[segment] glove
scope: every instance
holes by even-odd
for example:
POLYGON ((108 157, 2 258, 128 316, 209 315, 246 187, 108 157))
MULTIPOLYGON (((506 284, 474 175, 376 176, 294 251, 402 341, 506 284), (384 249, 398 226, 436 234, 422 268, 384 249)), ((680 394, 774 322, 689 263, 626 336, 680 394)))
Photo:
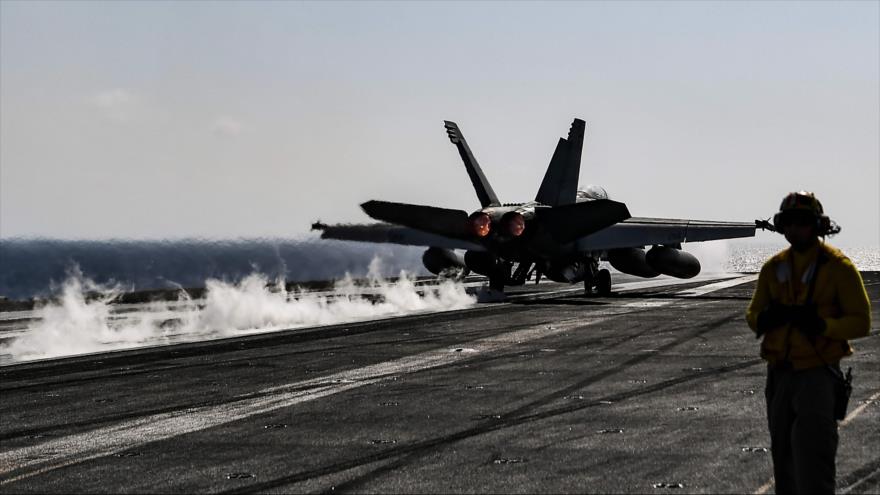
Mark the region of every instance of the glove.
POLYGON ((826 329, 826 321, 818 315, 817 308, 815 304, 809 305, 791 306, 790 322, 805 336, 812 337, 822 335, 826 329))
POLYGON ((772 304, 759 313, 757 320, 757 338, 760 338, 763 334, 784 324, 789 322, 791 317, 791 307, 786 305, 771 303, 772 304))

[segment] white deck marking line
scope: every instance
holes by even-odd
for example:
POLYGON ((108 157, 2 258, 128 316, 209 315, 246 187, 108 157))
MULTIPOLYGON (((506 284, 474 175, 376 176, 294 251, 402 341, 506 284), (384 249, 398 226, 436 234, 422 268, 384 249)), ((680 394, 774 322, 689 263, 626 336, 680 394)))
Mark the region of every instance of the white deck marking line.
POLYGON ((850 492, 865 482, 869 480, 879 474, 880 474, 880 467, 869 474, 854 483, 843 489, 838 493, 843 494, 850 492))
POLYGON ((762 495, 766 494, 769 490, 769 489, 773 487, 774 483, 774 480, 771 476, 771 479, 763 485, 757 489, 754 493, 754 495, 762 495))
MULTIPOLYGON (((663 278, 621 283, 612 285, 612 291, 620 293, 653 288, 664 287, 670 287, 704 281, 707 282, 721 279, 742 278, 741 274, 710 274, 703 276, 699 276, 695 279, 678 279, 664 276, 663 278)), ((560 289, 544 291, 536 294, 521 295, 517 294, 513 294, 509 296, 509 300, 515 300, 524 297, 538 296, 545 298, 571 293, 576 293, 584 291, 582 287, 568 287, 560 289)), ((719 289, 712 289, 706 292, 709 292, 719 289)), ((739 283, 745 283, 747 280, 739 283)))
MULTIPOLYGON (((718 280, 719 278, 726 279, 695 288, 687 289, 674 294, 685 297, 692 297, 704 295, 715 291, 753 281, 757 279, 757 274, 751 274, 743 276, 738 274, 714 274, 707 276, 707 281, 718 280)), ((661 280, 654 280, 631 282, 615 285, 614 290, 621 293, 631 291, 650 288, 675 286, 694 282, 694 279, 663 279, 661 280)), ((663 299, 661 300, 651 300, 635 301, 622 304, 623 308, 653 308, 665 306, 677 302, 673 299, 663 299)), ((544 297, 580 292, 582 288, 567 288, 562 290, 542 292, 539 296, 544 297)), ((520 297, 515 295, 509 299, 517 299, 520 297)))
MULTIPOLYGON (((701 296, 719 290, 750 282, 757 279, 757 274, 749 274, 751 275, 740 276, 730 279, 712 283, 698 287, 688 289, 675 293, 676 296, 689 297, 701 296)), ((673 299, 662 299, 658 300, 654 300, 636 301, 624 304, 623 307, 634 308, 651 308, 665 306, 677 301, 673 299)))
POLYGON ((395 375, 413 373, 473 358, 478 355, 508 348, 519 344, 602 322, 607 316, 589 320, 577 319, 563 320, 550 326, 542 324, 477 340, 464 342, 451 348, 447 347, 326 376, 260 390, 257 397, 244 398, 232 403, 192 408, 122 421, 113 425, 49 440, 35 445, 16 448, 0 453, 0 485, 150 443, 206 429, 357 388, 391 378, 395 375), (466 348, 468 352, 456 351, 466 348))
POLYGON ((687 297, 694 297, 704 295, 708 293, 757 280, 759 274, 751 274, 748 275, 732 279, 709 284, 699 287, 688 289, 677 293, 677 295, 687 297))
MULTIPOLYGON (((872 403, 880 399, 880 390, 868 398, 863 404, 856 408, 840 423, 840 427, 848 425, 853 419, 859 415, 872 403)), ((840 490, 841 494, 850 492, 851 491, 880 472, 879 468, 859 480, 840 490)))
POLYGON ((740 277, 742 274, 726 274, 721 273, 715 274, 698 275, 697 277, 689 279, 679 279, 665 276, 655 279, 621 283, 613 285, 612 289, 621 292, 639 290, 653 288, 686 284, 697 282, 705 282, 740 277))
POLYGON ((676 301, 668 299, 666 300, 653 300, 635 301, 623 304, 622 308, 623 307, 628 308, 653 308, 665 306, 671 304, 676 301))
MULTIPOLYGON (((855 418, 860 415, 865 408, 880 397, 880 391, 876 392, 860 406, 856 408, 841 421, 838 428, 841 428, 847 425, 855 418)), ((768 492, 770 488, 774 485, 774 480, 772 476, 768 481, 754 492, 754 495, 762 495, 768 492)), ((845 493, 851 490, 878 472, 875 471, 842 490, 840 493, 845 493)))
POLYGON ((880 391, 876 392, 870 397, 861 405, 853 410, 851 413, 846 416, 844 420, 840 423, 840 427, 846 426, 867 407, 873 402, 877 401, 880 397, 880 391))

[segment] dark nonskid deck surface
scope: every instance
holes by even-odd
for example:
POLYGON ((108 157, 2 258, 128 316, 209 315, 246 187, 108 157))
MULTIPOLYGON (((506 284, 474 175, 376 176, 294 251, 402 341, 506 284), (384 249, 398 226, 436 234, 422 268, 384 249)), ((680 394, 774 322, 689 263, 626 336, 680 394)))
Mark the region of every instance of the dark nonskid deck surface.
MULTIPOLYGON (((708 493, 773 491, 763 395, 765 365, 757 358, 758 343, 744 321, 744 311, 754 286, 754 276, 724 281, 706 280, 687 285, 637 288, 605 298, 588 298, 552 285, 524 289, 506 303, 479 305, 471 309, 206 342, 30 363, 0 368, 0 493, 41 492, 571 492, 708 493)), ((880 273, 864 273, 874 311, 872 336, 853 342, 858 352, 844 364, 853 367, 856 379, 849 417, 841 423, 838 462, 839 492, 868 493, 880 491, 880 340, 878 336, 880 273)))

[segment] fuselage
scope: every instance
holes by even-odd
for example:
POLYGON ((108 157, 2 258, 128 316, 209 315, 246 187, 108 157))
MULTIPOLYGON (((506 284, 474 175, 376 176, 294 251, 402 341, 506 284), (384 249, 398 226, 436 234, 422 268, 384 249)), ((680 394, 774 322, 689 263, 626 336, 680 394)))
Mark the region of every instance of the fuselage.
MULTIPOLYGON (((521 263, 542 260, 557 260, 567 262, 571 258, 581 255, 576 242, 560 243, 555 241, 536 219, 542 209, 548 209, 552 207, 536 201, 521 203, 509 203, 498 206, 489 206, 476 211, 469 217, 471 231, 478 238, 488 251, 504 261, 521 263)), ((575 202, 580 203, 609 198, 605 189, 599 186, 591 185, 577 191, 575 202)))

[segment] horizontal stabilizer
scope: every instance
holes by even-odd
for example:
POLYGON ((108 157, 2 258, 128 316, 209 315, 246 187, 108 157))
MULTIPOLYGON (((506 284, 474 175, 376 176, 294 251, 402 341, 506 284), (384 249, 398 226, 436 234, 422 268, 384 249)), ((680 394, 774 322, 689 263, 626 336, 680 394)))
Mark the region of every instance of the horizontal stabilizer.
POLYGON ((371 200, 360 205, 365 213, 374 219, 444 236, 462 239, 470 238, 468 227, 468 214, 461 210, 456 210, 427 206, 371 200))
POLYGON ((486 251, 481 244, 465 240, 455 239, 407 227, 385 223, 365 224, 339 224, 329 225, 317 222, 312 225, 312 229, 321 231, 321 239, 330 239, 378 243, 388 243, 402 245, 433 247, 449 249, 459 249, 477 251, 486 251))
POLYGON ((625 204, 620 202, 604 199, 606 200, 595 200, 565 205, 552 208, 543 208, 536 211, 537 218, 557 242, 564 243, 573 241, 578 238, 594 233, 630 218, 631 216, 625 204))

